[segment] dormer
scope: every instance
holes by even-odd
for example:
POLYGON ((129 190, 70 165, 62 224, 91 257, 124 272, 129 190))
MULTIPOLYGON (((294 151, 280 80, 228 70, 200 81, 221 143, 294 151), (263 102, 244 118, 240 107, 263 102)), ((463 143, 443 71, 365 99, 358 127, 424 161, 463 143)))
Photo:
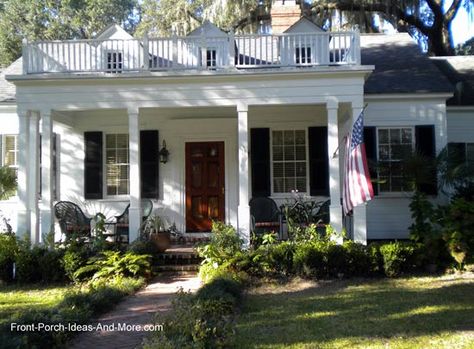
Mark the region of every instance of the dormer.
POLYGON ((282 48, 287 52, 286 63, 292 65, 302 66, 307 65, 312 65, 316 63, 321 63, 321 59, 326 56, 321 54, 323 50, 327 52, 326 44, 327 47, 327 37, 323 35, 313 35, 316 33, 324 33, 325 31, 306 17, 301 17, 300 19, 284 31, 283 34, 293 34, 286 37, 282 37, 282 48), (320 41, 325 40, 325 45, 320 41))
POLYGON ((198 66, 210 69, 215 69, 219 66, 224 66, 228 65, 228 34, 223 31, 213 24, 206 20, 201 26, 195 29, 186 36, 193 39, 193 44, 190 48, 195 56, 196 55, 198 59, 198 66))
POLYGON ((109 26, 96 36, 95 41, 100 42, 100 46, 95 49, 99 52, 102 62, 97 61, 97 64, 103 64, 107 73, 121 73, 125 67, 131 63, 130 60, 136 60, 137 56, 129 56, 125 57, 125 49, 128 53, 131 48, 133 52, 139 52, 131 46, 137 46, 137 44, 130 41, 134 38, 121 27, 115 24, 109 26))

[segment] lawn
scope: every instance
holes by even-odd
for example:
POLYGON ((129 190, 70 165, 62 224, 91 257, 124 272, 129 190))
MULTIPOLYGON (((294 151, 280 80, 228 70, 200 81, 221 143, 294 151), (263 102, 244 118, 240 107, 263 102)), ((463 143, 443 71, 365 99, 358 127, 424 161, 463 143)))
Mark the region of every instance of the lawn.
POLYGON ((394 279, 359 279, 318 282, 295 280, 288 284, 270 284, 250 290, 244 299, 242 314, 238 317, 236 340, 237 348, 417 348, 474 348, 474 274, 470 272, 462 275, 448 275, 437 277, 418 277, 394 279))
POLYGON ((62 301, 65 294, 73 286, 64 286, 26 285, 22 286, 16 285, 2 285, 0 288, 0 325, 10 321, 16 312, 28 312, 32 310, 41 310, 54 308, 62 301))

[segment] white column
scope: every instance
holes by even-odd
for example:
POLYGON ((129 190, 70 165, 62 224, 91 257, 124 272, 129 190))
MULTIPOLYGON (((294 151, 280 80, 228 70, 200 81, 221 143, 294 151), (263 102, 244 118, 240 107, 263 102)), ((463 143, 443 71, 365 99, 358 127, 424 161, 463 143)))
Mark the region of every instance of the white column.
POLYGON ((39 191, 39 118, 39 114, 35 112, 30 114, 29 123, 29 148, 28 165, 29 169, 28 174, 28 196, 30 215, 30 237, 33 244, 40 242, 39 231, 39 211, 38 207, 39 191))
POLYGON ((17 178, 18 186, 17 190, 19 199, 18 203, 17 218, 17 235, 22 236, 28 234, 30 231, 30 227, 31 221, 30 221, 29 198, 29 182, 28 178, 29 166, 29 113, 26 111, 18 110, 19 124, 18 151, 18 174, 17 178))
MULTIPOLYGON (((329 175, 330 197, 331 202, 330 207, 330 224, 339 234, 342 230, 342 217, 341 194, 341 184, 339 160, 339 154, 341 154, 342 147, 338 149, 339 143, 338 120, 338 103, 337 99, 334 98, 328 99, 326 103, 328 123, 328 147, 329 169, 329 175)), ((342 239, 338 239, 337 243, 342 243, 342 239)))
POLYGON ((244 247, 248 247, 250 243, 250 218, 249 195, 249 185, 248 144, 248 105, 244 104, 240 104, 237 106, 238 118, 238 165, 239 170, 238 174, 239 178, 239 193, 238 216, 238 232, 244 242, 244 247))
POLYGON ((54 199, 53 194, 53 181, 54 177, 53 170, 53 126, 51 110, 41 111, 41 124, 42 128, 41 145, 41 211, 41 236, 43 237, 53 230, 54 219, 52 214, 53 210, 53 203, 54 199))
MULTIPOLYGON (((354 207, 353 212, 353 238, 355 242, 358 242, 363 244, 367 244, 367 225, 366 212, 367 204, 364 203, 358 206, 354 207)), ((351 128, 363 109, 363 102, 361 101, 357 103, 352 102, 352 117, 350 125, 351 128)))
POLYGON ((141 225, 141 202, 140 179, 140 141, 139 118, 139 113, 138 109, 128 109, 129 133, 129 154, 130 170, 129 174, 130 192, 129 224, 129 242, 135 241, 138 237, 139 229, 141 225))

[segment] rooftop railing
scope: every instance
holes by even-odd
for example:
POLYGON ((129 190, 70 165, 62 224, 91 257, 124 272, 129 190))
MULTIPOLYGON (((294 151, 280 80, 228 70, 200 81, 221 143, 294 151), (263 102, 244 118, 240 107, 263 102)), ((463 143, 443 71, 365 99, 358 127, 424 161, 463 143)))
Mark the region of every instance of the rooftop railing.
POLYGON ((269 35, 247 35, 197 36, 158 38, 90 40, 50 41, 23 43, 23 66, 25 74, 55 73, 116 73, 150 71, 196 70, 247 69, 283 67, 298 67, 360 64, 360 41, 358 32, 329 32, 269 35))

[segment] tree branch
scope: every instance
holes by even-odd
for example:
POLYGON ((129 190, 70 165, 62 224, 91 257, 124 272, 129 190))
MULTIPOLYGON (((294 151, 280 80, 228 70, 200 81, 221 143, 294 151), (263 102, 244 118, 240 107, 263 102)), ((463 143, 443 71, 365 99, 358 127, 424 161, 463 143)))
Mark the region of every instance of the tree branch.
POLYGON ((448 23, 452 21, 456 15, 461 6, 462 2, 462 0, 453 0, 452 4, 451 5, 447 11, 445 15, 445 21, 448 23))
POLYGON ((346 3, 337 2, 337 3, 322 5, 314 4, 311 6, 317 14, 321 12, 321 10, 332 10, 349 11, 353 12, 355 11, 378 12, 389 14, 394 11, 396 12, 396 16, 401 20, 409 25, 416 27, 421 33, 425 35, 429 35, 431 31, 431 27, 427 26, 421 19, 412 14, 408 14, 401 9, 400 6, 392 4, 387 6, 387 4, 385 3, 362 4, 346 3))

